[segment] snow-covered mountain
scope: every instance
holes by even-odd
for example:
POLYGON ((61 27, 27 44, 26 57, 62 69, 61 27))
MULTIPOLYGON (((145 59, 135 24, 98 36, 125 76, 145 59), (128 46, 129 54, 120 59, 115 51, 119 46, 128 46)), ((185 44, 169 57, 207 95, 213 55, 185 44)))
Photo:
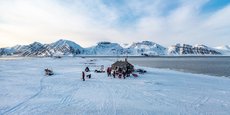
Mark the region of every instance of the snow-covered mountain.
POLYGON ((42 44, 38 42, 34 42, 34 43, 27 45, 17 45, 13 47, 9 48, 1 48, 0 50, 0 54, 3 55, 12 55, 27 56, 31 56, 36 52, 44 48, 43 44, 42 44))
POLYGON ((166 49, 166 48, 160 45, 150 41, 143 41, 141 42, 133 43, 131 46, 126 49, 127 54, 134 55, 145 55, 149 56, 149 55, 153 56, 160 55, 165 55, 167 50, 166 49))
POLYGON ((116 43, 106 42, 99 42, 97 45, 89 48, 85 48, 84 53, 82 54, 89 55, 110 55, 114 56, 119 55, 123 55, 124 53, 124 48, 120 46, 120 45, 116 43))
POLYGON ((221 55, 221 52, 218 51, 213 48, 207 47, 209 46, 201 45, 196 45, 194 46, 186 44, 180 45, 182 44, 177 44, 175 45, 174 45, 168 48, 168 54, 171 55, 221 55))
POLYGON ((213 47, 220 52, 225 55, 230 55, 230 45, 226 45, 224 46, 223 46, 213 47))
POLYGON ((5 48, 0 48, 0 56, 3 55, 12 55, 14 51, 12 48, 7 48, 9 47, 5 48))
POLYGON ((223 50, 230 50, 230 45, 227 45, 223 46, 215 47, 216 49, 223 50))
POLYGON ((36 56, 38 51, 42 50, 44 47, 44 45, 38 42, 34 42, 34 43, 27 45, 22 46, 18 46, 14 47, 14 50, 17 51, 13 54, 17 54, 23 56, 36 56))
POLYGON ((148 55, 165 55, 166 50, 167 49, 162 46, 153 42, 147 41, 142 41, 144 42, 140 42, 134 43, 128 46, 127 44, 126 47, 122 47, 122 46, 116 43, 106 42, 99 42, 96 46, 88 48, 86 48, 84 53, 82 54, 89 55, 100 55, 119 56, 123 55, 124 56, 130 55, 135 56, 148 55))
POLYGON ((31 44, 27 45, 18 45, 11 48, 1 48, 0 51, 0 55, 9 55, 26 56, 47 56, 64 55, 75 55, 80 54, 83 50, 83 48, 77 44, 71 41, 67 40, 62 40, 62 39, 50 44, 42 44, 38 42, 35 42, 31 44))
POLYGON ((168 48, 166 48, 156 43, 149 41, 144 41, 135 43, 128 45, 129 44, 123 45, 126 47, 122 47, 119 43, 104 42, 100 42, 95 46, 87 48, 83 48, 79 45, 74 42, 68 40, 64 40, 62 39, 50 44, 42 44, 38 42, 35 42, 31 44, 27 45, 19 45, 12 47, 4 48, 0 48, 0 56, 6 55, 23 56, 40 56, 44 57, 51 56, 61 56, 65 55, 69 56, 82 55, 88 55, 109 56, 148 56, 169 55, 219 55, 223 54, 226 55, 227 53, 230 54, 230 46, 211 48, 207 46, 203 45, 196 45, 194 46, 185 44, 181 45, 180 44, 174 45, 168 48))
POLYGON ((53 43, 45 45, 45 50, 51 54, 52 55, 76 55, 80 54, 83 50, 83 48, 79 45, 74 42, 68 40, 64 40, 62 39, 60 40, 59 40, 53 43))

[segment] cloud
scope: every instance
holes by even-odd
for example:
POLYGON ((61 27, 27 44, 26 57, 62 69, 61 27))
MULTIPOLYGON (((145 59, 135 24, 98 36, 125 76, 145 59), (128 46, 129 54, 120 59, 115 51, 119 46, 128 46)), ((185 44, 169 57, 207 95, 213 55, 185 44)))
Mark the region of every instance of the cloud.
POLYGON ((175 1, 167 0, 112 0, 108 2, 107 0, 22 0, 6 0, 4 1, 0 1, 0 36, 1 46, 10 46, 18 44, 28 44, 34 41, 46 43, 52 42, 61 38, 73 40, 74 41, 85 47, 93 45, 100 41, 109 41, 123 43, 130 43, 143 40, 150 40, 166 46, 174 44, 178 42, 194 44, 199 43, 203 43, 214 46, 217 45, 222 45, 230 42, 229 35, 230 37, 229 29, 230 25, 229 18, 230 11, 229 5, 224 6, 220 9, 209 13, 203 13, 202 10, 203 6, 209 2, 209 0, 173 0, 175 1))
POLYGON ((229 19, 228 13, 229 5, 219 10, 208 15, 206 14, 202 14, 201 10, 204 4, 205 4, 210 1, 205 0, 207 1, 198 1, 194 2, 188 1, 181 1, 180 5, 175 9, 171 10, 171 12, 166 16, 156 16, 156 15, 144 17, 141 20, 138 25, 139 32, 136 33, 140 33, 139 37, 143 36, 148 39, 151 40, 155 41, 162 44, 166 44, 168 45, 178 43, 201 44, 205 44, 213 46, 218 45, 222 45, 230 42, 229 38, 230 34, 227 33, 230 29, 228 25, 230 24, 229 19), (214 29, 216 25, 220 28, 218 30, 214 29), (225 42, 218 40, 221 39, 225 41, 225 42), (224 31, 219 31, 222 30, 224 31))

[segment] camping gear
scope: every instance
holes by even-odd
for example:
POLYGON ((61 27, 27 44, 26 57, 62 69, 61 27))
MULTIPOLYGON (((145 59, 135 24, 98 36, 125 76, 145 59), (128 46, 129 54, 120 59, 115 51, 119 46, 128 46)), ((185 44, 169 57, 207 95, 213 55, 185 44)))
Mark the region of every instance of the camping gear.
POLYGON ((135 71, 139 73, 139 74, 143 74, 147 72, 146 70, 142 69, 136 69, 135 71))
POLYGON ((93 72, 100 73, 105 73, 105 71, 97 70, 96 70, 93 72))
POLYGON ((46 75, 50 76, 54 74, 53 71, 47 68, 48 69, 43 70, 45 71, 45 75, 46 75))
POLYGON ((100 69, 97 69, 93 72, 100 73, 105 73, 104 66, 105 65, 101 65, 100 69))
POLYGON ((90 79, 91 78, 91 74, 89 74, 85 76, 88 77, 90 79))
POLYGON ((119 73, 118 76, 118 78, 121 78, 122 77, 122 73, 119 73))
POLYGON ((100 73, 105 73, 105 71, 97 70, 96 70, 93 72, 100 73))
POLYGON ((138 77, 138 75, 136 74, 132 74, 134 77, 138 77))

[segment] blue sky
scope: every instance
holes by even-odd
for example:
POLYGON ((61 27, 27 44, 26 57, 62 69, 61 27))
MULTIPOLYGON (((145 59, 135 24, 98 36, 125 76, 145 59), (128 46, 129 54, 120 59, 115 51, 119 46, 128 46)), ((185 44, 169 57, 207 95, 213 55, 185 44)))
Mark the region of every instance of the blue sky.
POLYGON ((211 46, 230 45, 230 0, 2 0, 0 3, 0 47, 11 46, 18 44, 28 44, 35 41, 45 43, 49 43, 61 39, 69 39, 85 47, 93 45, 100 41, 108 41, 122 43, 130 43, 145 40, 149 40, 160 44, 166 47, 177 43, 198 44, 205 44, 211 46))
POLYGON ((208 13, 206 12, 210 13, 218 10, 226 6, 230 3, 230 0, 211 0, 207 2, 202 8, 203 13, 208 13))

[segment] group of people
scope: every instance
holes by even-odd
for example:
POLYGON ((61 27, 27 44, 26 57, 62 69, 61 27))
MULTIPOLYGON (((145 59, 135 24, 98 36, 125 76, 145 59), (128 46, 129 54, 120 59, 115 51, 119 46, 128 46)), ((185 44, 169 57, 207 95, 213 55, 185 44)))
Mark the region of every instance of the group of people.
MULTIPOLYGON (((109 77, 113 76, 113 78, 116 78, 117 75, 118 78, 122 78, 122 76, 124 80, 126 77, 129 77, 131 72, 130 72, 128 68, 124 69, 117 67, 116 66, 115 70, 111 70, 113 69, 110 67, 108 67, 106 71, 107 72, 107 76, 109 77)), ((83 70, 82 73, 82 79, 84 82, 86 77, 90 79, 91 77, 90 71, 89 67, 86 67, 84 72, 83 70)))
POLYGON ((111 70, 113 69, 110 67, 108 67, 107 70, 107 75, 108 77, 113 76, 115 79, 117 75, 119 77, 117 78, 122 78, 122 76, 125 80, 125 78, 130 76, 130 72, 129 72, 128 68, 124 69, 118 67, 117 66, 115 70, 111 70))

